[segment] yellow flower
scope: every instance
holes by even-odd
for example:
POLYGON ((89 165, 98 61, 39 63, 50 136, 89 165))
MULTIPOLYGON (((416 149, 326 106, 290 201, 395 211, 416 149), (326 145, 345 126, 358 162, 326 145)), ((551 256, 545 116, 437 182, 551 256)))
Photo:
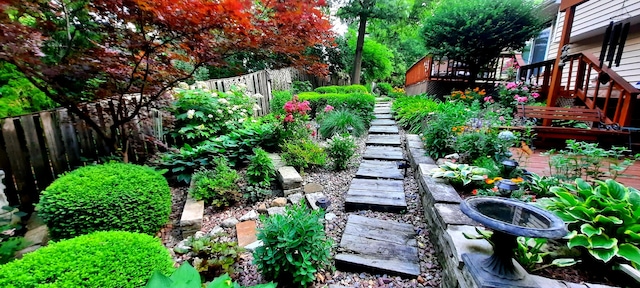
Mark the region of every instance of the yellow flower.
POLYGON ((525 180, 523 178, 519 177, 515 178, 512 178, 511 181, 517 184, 521 183, 525 180))

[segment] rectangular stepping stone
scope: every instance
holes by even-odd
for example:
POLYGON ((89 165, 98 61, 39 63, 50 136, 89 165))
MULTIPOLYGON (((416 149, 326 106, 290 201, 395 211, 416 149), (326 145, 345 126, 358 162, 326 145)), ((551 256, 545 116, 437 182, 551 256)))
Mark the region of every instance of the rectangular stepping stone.
POLYGON ((398 168, 396 162, 386 161, 363 160, 360 165, 358 170, 356 173, 356 178, 378 178, 395 179, 402 180, 404 177, 398 168))
POLYGON ((238 242, 238 247, 244 247, 252 243, 257 241, 256 230, 256 221, 244 221, 236 224, 236 230, 238 242))
POLYGON ((180 221, 180 226, 182 230, 183 235, 185 238, 194 234, 202 228, 203 220, 204 209, 205 205, 203 200, 198 201, 188 196, 186 202, 184 206, 180 221))
POLYGON ((390 114, 374 114, 375 119, 393 119, 393 116, 390 114))
POLYGON ((391 112, 391 108, 387 107, 376 107, 378 108, 374 108, 374 114, 390 114, 391 112))
POLYGON ((397 134, 400 132, 399 131, 398 127, 394 125, 393 126, 389 125, 391 126, 371 126, 369 130, 369 133, 372 134, 397 134))
POLYGON ((412 225, 385 220, 381 220, 355 215, 350 215, 340 242, 340 246, 345 252, 337 254, 335 258, 338 269, 365 271, 381 274, 385 273, 410 277, 417 277, 420 273, 416 234, 412 225))
POLYGON ((400 146, 401 144, 401 140, 400 135, 369 135, 366 142, 367 145, 381 145, 396 146, 400 146))
POLYGON ((392 212, 399 212, 407 209, 403 184, 403 180, 386 180, 362 179, 354 178, 345 197, 345 210, 349 211, 362 210, 370 210, 392 212))
POLYGON ((375 119, 371 121, 371 126, 383 126, 396 125, 396 121, 392 119, 375 119))
POLYGON ((398 147, 373 146, 367 146, 363 156, 364 159, 383 160, 390 160, 394 161, 398 160, 403 160, 403 153, 402 148, 398 147))

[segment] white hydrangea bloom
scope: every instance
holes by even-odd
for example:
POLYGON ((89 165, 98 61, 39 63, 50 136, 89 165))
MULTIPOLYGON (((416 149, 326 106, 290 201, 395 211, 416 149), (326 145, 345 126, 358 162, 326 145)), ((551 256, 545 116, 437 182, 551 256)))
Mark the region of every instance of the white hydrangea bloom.
POLYGON ((183 82, 179 82, 178 84, 178 88, 185 89, 189 89, 189 85, 187 83, 183 82))
POLYGON ((193 119, 193 118, 195 114, 195 110, 193 109, 191 109, 187 111, 187 118, 189 119, 193 119))

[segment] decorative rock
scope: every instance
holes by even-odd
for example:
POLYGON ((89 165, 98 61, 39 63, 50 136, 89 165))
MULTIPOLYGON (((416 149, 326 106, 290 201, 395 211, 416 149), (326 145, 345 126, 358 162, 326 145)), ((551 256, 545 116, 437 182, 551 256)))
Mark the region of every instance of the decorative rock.
POLYGON ((239 221, 245 221, 254 220, 258 219, 258 213, 254 210, 252 210, 248 212, 247 213, 240 217, 239 221))
POLYGON ((282 207, 286 206, 287 202, 287 198, 279 197, 280 198, 275 198, 271 203, 271 207, 282 207))
POLYGON ((290 203, 295 204, 293 205, 300 203, 303 199, 304 197, 302 193, 296 193, 288 196, 287 199, 288 199, 290 203))
POLYGON ((259 205, 257 209, 257 212, 261 214, 265 214, 267 213, 267 209, 266 204, 263 203, 259 205))
POLYGON ((332 213, 329 213, 325 214, 325 220, 330 221, 334 220, 337 216, 336 214, 332 213))
POLYGON ((221 226, 227 228, 235 227, 236 224, 240 222, 235 218, 231 217, 233 218, 229 218, 222 221, 221 226))
POLYGON ((245 246, 244 248, 250 252, 252 252, 256 250, 258 248, 264 246, 263 241, 259 240, 256 241, 245 246))
POLYGON ((316 205, 316 201, 320 198, 327 197, 322 193, 318 192, 316 193, 306 194, 306 197, 307 201, 311 207, 311 208, 315 210, 319 209, 320 208, 316 205))
POLYGON ((180 227, 182 227, 182 233, 185 238, 192 235, 198 231, 202 228, 204 209, 204 201, 197 201, 189 196, 186 201, 180 221, 180 227))
POLYGON ((268 209, 268 214, 269 216, 278 214, 283 215, 285 214, 285 207, 272 207, 268 209))
POLYGON ((39 245, 33 245, 16 252, 15 254, 15 258, 17 259, 21 259, 25 254, 35 251, 43 246, 39 245))
POLYGON ((215 226, 206 234, 209 236, 214 236, 221 233, 224 233, 224 229, 223 228, 219 226, 215 226))
POLYGON ((302 187, 302 178, 295 168, 290 166, 283 166, 277 170, 279 179, 283 189, 286 190, 302 187))
POLYGON ((303 191, 302 187, 297 187, 299 188, 289 189, 283 190, 284 197, 289 195, 298 193, 302 193, 303 191))
POLYGON ((195 231, 194 238, 198 239, 196 238, 202 238, 206 236, 206 234, 205 233, 201 231, 197 231, 196 233, 195 231))
POLYGON ((256 221, 247 221, 236 224, 237 238, 239 247, 243 247, 256 241, 257 240, 256 233, 256 221))
POLYGON ((186 245, 188 239, 185 239, 181 241, 173 248, 173 251, 180 254, 184 254, 188 253, 191 249, 192 248, 186 245))
POLYGON ((49 240, 48 236, 49 232, 47 227, 46 225, 42 225, 40 226, 35 228, 27 231, 25 234, 24 239, 25 239, 27 243, 31 243, 31 245, 47 244, 48 240, 49 240))
POLYGON ((0 170, 0 225, 9 224, 15 224, 19 222, 20 218, 14 215, 19 210, 14 208, 12 211, 3 210, 2 207, 10 205, 4 192, 5 186, 2 181, 5 177, 5 172, 2 170, 0 170))
POLYGON ((304 186, 304 193, 306 194, 311 193, 322 192, 324 191, 324 187, 320 184, 316 183, 309 183, 305 185, 304 186))

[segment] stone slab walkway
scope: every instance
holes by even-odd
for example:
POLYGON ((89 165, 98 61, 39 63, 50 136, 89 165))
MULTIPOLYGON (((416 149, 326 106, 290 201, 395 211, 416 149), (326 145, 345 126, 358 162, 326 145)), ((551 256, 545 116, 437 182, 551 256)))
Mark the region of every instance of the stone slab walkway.
POLYGON ((393 119, 393 116, 390 114, 374 114, 375 119, 393 119))
POLYGON ((396 121, 392 119, 375 119, 371 121, 371 126, 389 126, 396 125, 396 121))
POLYGON ((372 146, 367 146, 363 156, 364 159, 375 160, 383 160, 398 161, 403 160, 403 153, 402 148, 398 147, 372 146))
POLYGON ((393 126, 389 125, 391 126, 371 126, 368 132, 370 134, 398 134, 399 132, 399 130, 397 126, 393 126))
POLYGON ((360 164, 358 171, 356 173, 356 178, 391 179, 402 180, 404 177, 400 170, 398 168, 396 162, 386 161, 367 160, 363 160, 360 164))
POLYGON ((402 180, 388 180, 366 179, 353 179, 345 197, 345 211, 370 210, 392 212, 400 212, 407 208, 402 180))
POLYGON ((366 142, 367 145, 378 145, 391 146, 395 146, 399 147, 401 144, 401 139, 400 135, 369 135, 366 142))
POLYGON ((341 239, 340 247, 344 252, 337 254, 335 258, 336 265, 339 269, 352 270, 365 270, 377 273, 384 273, 397 274, 408 277, 417 277, 420 273, 416 234, 412 225, 391 221, 365 217, 357 215, 350 215, 347 222, 344 233, 341 239))

